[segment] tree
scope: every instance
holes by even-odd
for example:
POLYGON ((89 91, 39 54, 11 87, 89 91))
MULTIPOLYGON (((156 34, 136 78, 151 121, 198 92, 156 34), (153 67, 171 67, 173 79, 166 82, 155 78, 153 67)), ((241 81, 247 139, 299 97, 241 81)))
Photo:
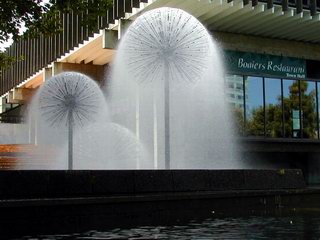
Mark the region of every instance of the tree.
POLYGON ((266 136, 271 137, 281 137, 282 135, 282 116, 281 99, 280 97, 279 103, 272 105, 274 104, 269 104, 265 106, 265 111, 262 105, 260 107, 253 110, 251 118, 247 120, 246 126, 247 132, 248 135, 257 136, 263 136, 264 134, 264 115, 266 119, 266 136))
POLYGON ((300 93, 299 90, 299 82, 295 80, 289 88, 289 94, 287 97, 283 97, 283 112, 282 109, 282 101, 281 96, 278 96, 278 102, 275 104, 269 104, 265 106, 265 110, 262 106, 253 110, 251 119, 247 119, 246 130, 247 134, 256 136, 263 135, 264 131, 264 116, 266 113, 266 136, 275 137, 293 137, 315 138, 317 134, 316 113, 316 94, 315 89, 308 92, 309 85, 307 81, 300 81, 300 93), (298 129, 294 129, 294 111, 300 112, 300 97, 301 99, 301 121, 299 121, 300 113, 297 120, 301 124, 302 134, 298 125, 298 129), (284 120, 284 127, 282 124, 282 117, 284 120), (284 136, 282 132, 282 126, 284 129, 284 136))
POLYGON ((278 103, 276 104, 268 104, 266 107, 266 136, 271 137, 282 137, 282 111, 281 102, 281 98, 279 95, 278 99, 278 103))
POLYGON ((232 114, 234 121, 236 133, 240 136, 244 136, 245 132, 244 131, 244 117, 243 108, 236 106, 231 106, 232 112, 232 114))
MULTIPOLYGON (((0 65, 1 69, 6 69, 10 67, 12 63, 13 63, 18 60, 14 57, 12 57, 8 55, 4 52, 0 52, 0 65)), ((0 73, 1 75, 1 71, 0 73)), ((22 60, 22 57, 21 58, 22 60)))
POLYGON ((308 86, 308 82, 306 81, 301 81, 300 84, 301 99, 302 115, 302 119, 303 137, 310 138, 316 138, 317 136, 317 123, 316 104, 316 93, 315 89, 314 89, 308 93, 307 94, 308 86))
MULTIPOLYGON (((57 33, 61 30, 62 23, 60 22, 59 13, 68 13, 72 12, 75 14, 80 14, 82 17, 81 25, 88 26, 89 31, 93 29, 96 23, 97 16, 106 16, 108 7, 109 9, 112 5, 112 0, 47 0, 49 1, 41 0, 0 0, 0 44, 7 41, 11 38, 15 41, 22 37, 36 37, 40 34, 44 34, 45 36, 57 33), (20 31, 23 26, 28 30, 23 34, 20 31)), ((0 66, 3 68, 10 66, 16 59, 10 57, 4 52, 0 52, 0 66)))
POLYGON ((316 136, 317 127, 316 124, 316 119, 317 115, 315 110, 316 106, 316 93, 315 88, 308 93, 309 82, 305 81, 300 81, 300 91, 301 97, 299 94, 299 82, 295 80, 289 88, 289 96, 283 99, 284 111, 284 123, 285 137, 291 137, 297 135, 294 137, 315 138, 316 136), (301 118, 299 122, 301 126, 302 132, 298 129, 294 129, 294 112, 295 110, 298 114, 298 110, 301 110, 301 118), (300 108, 300 97, 301 99, 301 109, 300 108))

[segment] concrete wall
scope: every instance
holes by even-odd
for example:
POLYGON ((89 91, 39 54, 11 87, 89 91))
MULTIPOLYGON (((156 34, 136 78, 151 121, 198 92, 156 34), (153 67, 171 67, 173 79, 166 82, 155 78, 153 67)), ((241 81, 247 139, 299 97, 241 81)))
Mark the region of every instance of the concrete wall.
POLYGON ((283 40, 267 38, 259 37, 248 35, 238 34, 219 32, 213 32, 213 38, 225 49, 229 50, 244 51, 264 54, 279 55, 284 55, 284 56, 300 58, 314 60, 320 60, 320 45, 318 44, 307 43, 294 41, 283 40))
POLYGON ((264 169, 296 168, 302 169, 305 179, 308 184, 320 184, 320 142, 318 141, 295 139, 254 139, 244 138, 239 141, 241 145, 241 149, 239 153, 240 158, 244 165, 249 167, 247 168, 264 169))
POLYGON ((56 62, 53 64, 52 75, 55 75, 62 72, 71 71, 79 72, 84 74, 90 77, 94 80, 98 82, 102 82, 104 78, 104 66, 102 65, 81 64, 80 64, 56 62))
POLYGON ((130 195, 157 193, 191 192, 212 191, 242 190, 303 189, 305 185, 301 170, 290 170, 184 170, 133 170, 75 171, 0 171, 0 199, 17 199, 63 197, 70 197, 130 195))

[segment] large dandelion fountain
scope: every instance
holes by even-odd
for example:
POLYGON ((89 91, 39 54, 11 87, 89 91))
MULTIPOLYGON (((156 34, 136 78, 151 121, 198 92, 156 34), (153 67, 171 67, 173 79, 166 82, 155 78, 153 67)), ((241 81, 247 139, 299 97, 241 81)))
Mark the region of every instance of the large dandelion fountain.
POLYGON ((126 61, 128 69, 132 74, 134 79, 140 84, 148 84, 153 83, 155 87, 159 86, 159 82, 163 82, 164 92, 165 138, 165 144, 164 148, 165 154, 165 168, 170 169, 170 84, 192 85, 201 79, 205 71, 208 67, 208 60, 209 44, 210 38, 206 30, 198 20, 184 11, 179 9, 167 8, 162 8, 150 11, 138 18, 130 27, 127 32, 123 42, 124 48, 127 54, 126 61))
POLYGON ((107 95, 111 105, 111 115, 114 122, 125 126, 136 134, 137 139, 142 142, 153 160, 153 168, 172 168, 239 168, 231 162, 237 162, 235 153, 236 147, 232 140, 232 126, 228 113, 228 107, 224 100, 224 73, 223 66, 217 46, 203 25, 195 18, 183 10, 170 8, 159 8, 145 13, 138 17, 129 27, 121 40, 112 69, 111 81, 107 83, 107 95))
POLYGON ((73 72, 65 72, 57 75, 48 80, 41 88, 38 99, 40 115, 44 121, 52 128, 67 128, 68 136, 68 169, 73 169, 73 133, 74 129, 87 125, 92 122, 96 121, 101 110, 103 100, 103 96, 97 84, 93 82, 90 78, 82 74, 73 72))
POLYGON ((148 12, 136 19, 127 31, 126 35, 123 41, 124 49, 127 55, 126 60, 129 70, 133 75, 136 81, 140 83, 147 83, 160 81, 164 81, 165 85, 169 85, 171 81, 179 82, 184 85, 196 83, 203 76, 204 70, 208 68, 209 46, 210 38, 206 30, 198 20, 184 11, 179 9, 167 8, 160 8, 148 12))

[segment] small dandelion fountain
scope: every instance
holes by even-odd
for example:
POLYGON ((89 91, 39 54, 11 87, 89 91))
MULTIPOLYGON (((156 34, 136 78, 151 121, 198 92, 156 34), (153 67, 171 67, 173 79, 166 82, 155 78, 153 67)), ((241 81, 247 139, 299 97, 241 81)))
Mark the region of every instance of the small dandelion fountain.
POLYGON ((82 74, 73 72, 66 72, 54 76, 44 83, 39 92, 39 106, 40 114, 44 121, 50 125, 48 126, 57 128, 66 127, 68 132, 68 168, 70 171, 73 167, 73 134, 74 128, 82 127, 97 119, 99 113, 99 109, 102 102, 103 96, 97 84, 88 77, 82 74))
POLYGON ((167 8, 166 7, 149 11, 137 18, 128 29, 122 43, 125 49, 126 55, 126 62, 128 70, 139 84, 146 84, 151 83, 155 86, 162 81, 164 88, 164 104, 165 126, 165 168, 170 169, 170 88, 173 84, 194 85, 201 79, 208 66, 209 59, 210 37, 204 26, 195 18, 181 9, 167 8))

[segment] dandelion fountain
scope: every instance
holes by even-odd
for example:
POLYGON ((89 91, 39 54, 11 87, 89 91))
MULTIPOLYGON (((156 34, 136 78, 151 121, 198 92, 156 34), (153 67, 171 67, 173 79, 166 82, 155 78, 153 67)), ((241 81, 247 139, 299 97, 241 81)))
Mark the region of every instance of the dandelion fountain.
POLYGON ((155 82, 156 85, 162 81, 164 90, 164 136, 165 168, 170 170, 170 82, 179 81, 183 84, 195 84, 202 76, 207 67, 209 57, 208 55, 210 39, 205 28, 194 18, 180 10, 170 9, 158 10, 144 15, 134 23, 127 33, 125 38, 124 49, 127 55, 127 63, 129 71, 133 73, 134 79, 143 84, 144 81, 151 82, 155 82))
POLYGON ((108 90, 109 102, 111 102, 111 113, 115 121, 131 129, 146 146, 154 161, 154 168, 241 168, 235 154, 237 146, 232 140, 232 123, 229 116, 228 107, 224 100, 223 65, 219 54, 218 47, 202 24, 194 17, 182 10, 171 8, 162 8, 149 11, 137 18, 129 27, 119 45, 108 90))
POLYGON ((147 158, 143 147, 129 130, 118 124, 111 122, 108 113, 108 107, 102 92, 98 85, 90 78, 82 74, 74 72, 65 72, 52 77, 43 85, 34 100, 31 112, 37 122, 36 126, 37 147, 45 154, 40 154, 42 158, 50 158, 50 164, 43 169, 65 169, 65 163, 68 162, 67 169, 72 170, 87 169, 136 169, 136 161, 144 162, 147 158), (53 156, 46 155, 50 146, 53 146, 53 156))
MULTIPOLYGON (((43 130, 65 128, 68 134, 68 170, 74 167, 74 156, 78 159, 75 164, 76 169, 164 169, 241 168, 235 154, 237 148, 232 139, 232 125, 224 98, 223 68, 217 46, 203 25, 194 17, 182 10, 170 8, 162 8, 147 12, 136 19, 128 29, 120 43, 112 69, 112 75, 107 85, 107 101, 111 109, 110 119, 105 101, 98 86, 87 77, 78 73, 62 73, 45 82, 37 97, 40 121, 44 124, 43 130), (121 142, 121 148, 113 142, 121 142), (75 129, 79 130, 74 134, 75 129)), ((63 159, 60 153, 59 160, 63 159)))
POLYGON ((99 88, 91 79, 79 73, 71 73, 67 72, 67 73, 58 74, 45 83, 41 89, 39 95, 39 105, 40 115, 46 123, 53 127, 67 127, 68 135, 68 168, 69 170, 73 169, 73 134, 74 128, 82 127, 97 120, 100 110, 102 107, 103 97, 99 88))

